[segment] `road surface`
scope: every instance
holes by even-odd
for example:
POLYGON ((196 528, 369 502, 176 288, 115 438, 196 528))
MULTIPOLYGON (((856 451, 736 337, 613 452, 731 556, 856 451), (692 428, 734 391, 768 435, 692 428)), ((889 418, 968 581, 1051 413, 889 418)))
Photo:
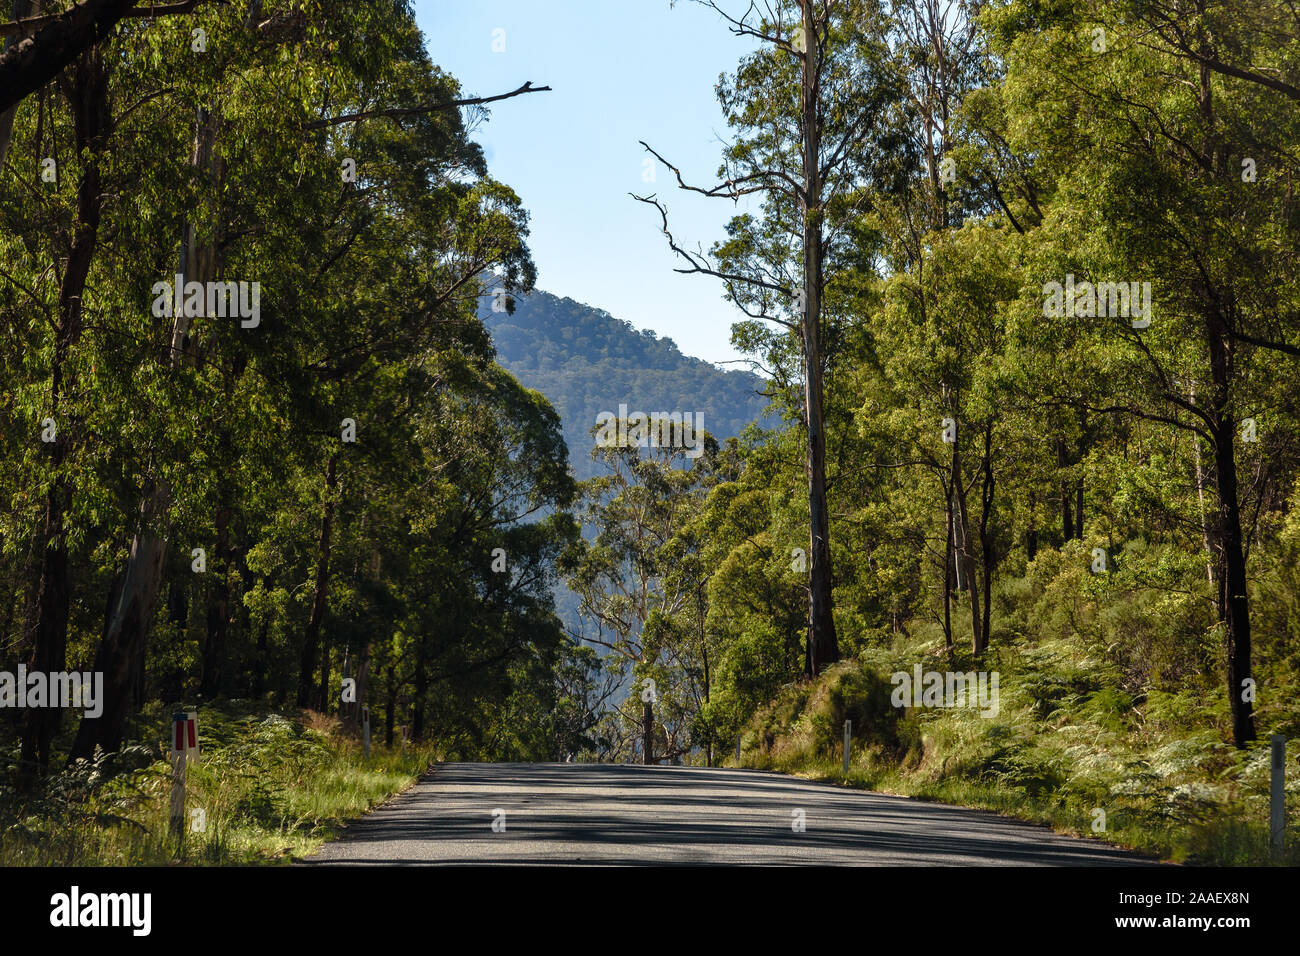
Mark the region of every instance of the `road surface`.
POLYGON ((310 864, 594 864, 942 865, 1142 865, 1145 861, 1095 841, 1058 836, 1046 828, 979 811, 842 788, 764 772, 690 767, 578 764, 450 764, 439 765, 431 775, 350 826, 342 837, 303 862, 310 864))

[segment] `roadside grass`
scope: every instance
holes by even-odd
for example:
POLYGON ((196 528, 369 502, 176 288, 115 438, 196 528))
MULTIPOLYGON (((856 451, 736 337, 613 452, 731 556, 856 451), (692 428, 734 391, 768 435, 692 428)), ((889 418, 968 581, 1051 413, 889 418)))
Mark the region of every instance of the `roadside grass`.
MULTIPOLYGON (((930 657, 926 670, 949 670, 942 646, 907 644, 872 650, 828 669, 817 680, 789 685, 750 722, 743 735, 741 765, 864 789, 992 811, 1050 827, 1061 833, 1100 840, 1166 861, 1208 865, 1300 865, 1300 831, 1295 810, 1300 791, 1296 762, 1299 741, 1290 742, 1286 852, 1275 858, 1269 848, 1269 746, 1266 733, 1250 750, 1238 751, 1220 737, 1214 703, 1187 693, 1132 696, 1117 691, 1100 664, 1075 655, 1066 644, 1048 641, 1030 651, 992 650, 981 668, 1000 671, 1000 707, 996 716, 983 718, 975 708, 894 708, 887 700, 890 674, 911 671, 913 661, 930 657), (846 717, 854 722, 850 772, 842 772, 842 729, 846 717)), ((972 663, 958 661, 953 669, 974 670, 972 663)))
POLYGON ((411 784, 437 759, 433 746, 372 747, 369 759, 363 758, 361 740, 344 733, 341 722, 309 711, 276 713, 239 701, 204 707, 199 713, 201 760, 187 768, 185 832, 178 838, 170 832, 171 767, 168 756, 169 709, 155 704, 136 724, 161 729, 154 739, 139 740, 119 752, 52 772, 37 789, 17 787, 17 753, 9 753, 6 784, 0 787, 0 866, 188 864, 219 865, 284 864, 311 853, 339 833, 345 824, 411 784))

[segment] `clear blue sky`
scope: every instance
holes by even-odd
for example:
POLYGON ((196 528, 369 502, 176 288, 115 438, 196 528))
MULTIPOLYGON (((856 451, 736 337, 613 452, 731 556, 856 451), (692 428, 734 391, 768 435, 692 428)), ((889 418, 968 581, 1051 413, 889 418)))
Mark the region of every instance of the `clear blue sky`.
POLYGON ((666 0, 416 0, 412 3, 432 60, 458 78, 466 95, 487 95, 512 90, 528 80, 554 89, 493 104, 490 120, 477 133, 494 176, 517 190, 531 215, 530 246, 539 271, 538 287, 587 303, 674 340, 683 352, 716 362, 739 358, 729 341, 732 322, 744 316, 723 300, 721 283, 713 277, 673 273, 678 264, 660 231, 658 212, 627 195, 656 192, 666 202, 675 239, 686 248, 707 247, 724 235, 723 225, 737 209, 730 203, 678 191, 670 170, 658 168, 656 183, 643 182, 644 139, 696 184, 712 184, 729 133, 713 92, 720 73, 732 71, 751 41, 733 36, 715 12, 683 0, 672 9, 666 0), (495 30, 504 30, 504 52, 493 52, 495 30))

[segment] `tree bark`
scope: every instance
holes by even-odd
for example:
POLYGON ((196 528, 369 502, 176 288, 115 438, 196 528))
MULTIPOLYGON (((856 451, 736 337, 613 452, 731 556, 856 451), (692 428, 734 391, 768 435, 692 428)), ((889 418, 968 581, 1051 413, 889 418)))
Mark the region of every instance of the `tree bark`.
POLYGON ((654 718, 652 704, 647 701, 643 703, 642 727, 643 737, 643 765, 650 765, 654 763, 653 753, 654 749, 654 718))
MULTIPOLYGON (((703 698, 706 706, 710 700, 711 686, 711 676, 707 642, 705 637, 704 580, 697 587, 697 613, 703 670, 703 698)), ((713 767, 713 734, 712 729, 705 741, 706 757, 706 767, 713 767)))
POLYGON ((974 654, 982 653, 986 645, 986 640, 982 630, 979 587, 974 556, 971 552, 969 520, 962 469, 960 448, 961 428, 953 443, 952 460, 951 487, 955 502, 953 508, 955 532, 955 548, 959 571, 958 586, 960 590, 963 578, 968 591, 972 626, 972 647, 974 654))
POLYGON ((1078 478, 1075 483, 1076 504, 1075 509, 1075 520, 1076 530, 1075 537, 1080 540, 1083 540, 1085 531, 1084 524, 1084 483, 1082 478, 1078 478))
MULTIPOLYGON (((18 104, 14 104, 0 112, 0 167, 3 167, 11 141, 13 125, 16 115, 18 104)), ((35 11, 35 0, 13 0, 11 8, 12 19, 16 21, 32 16, 35 11)), ((4 51, 7 52, 20 41, 15 37, 5 37, 4 51)))
POLYGON ((327 461, 324 488, 323 515, 318 547, 312 608, 306 630, 301 654, 297 703, 299 707, 307 707, 311 703, 313 679, 319 647, 321 627, 325 611, 328 587, 331 538, 331 527, 335 506, 336 470, 337 452, 332 452, 327 461))
MULTIPOLYGON (((67 366, 83 330, 82 303, 97 243, 104 193, 100 162, 106 151, 109 126, 108 103, 108 72, 97 52, 81 58, 73 72, 69 107, 73 115, 75 140, 85 163, 77 195, 77 219, 59 297, 59 320, 52 369, 50 415, 57 425, 51 451, 51 467, 55 477, 46 498, 40 549, 42 554, 39 580, 36 587, 29 669, 46 672, 64 670, 71 592, 65 518, 72 503, 72 484, 64 472, 74 435, 70 422, 62 419, 61 400, 74 387, 67 366)), ((33 708, 26 714, 20 752, 23 767, 36 766, 42 773, 48 768, 51 740, 61 723, 62 711, 57 708, 33 708)))
POLYGON ((146 634, 158 594, 166 552, 166 541, 152 530, 170 499, 170 489, 161 480, 142 505, 118 601, 97 653, 95 670, 104 673, 104 710, 98 719, 83 718, 69 760, 92 757, 97 744, 108 753, 120 750, 131 702, 130 690, 137 668, 137 658, 143 658, 146 634))
POLYGON ((954 528, 951 489, 948 489, 945 506, 945 520, 946 530, 944 556, 943 604, 944 616, 943 623, 946 649, 951 661, 953 646, 953 640, 951 616, 951 600, 953 583, 954 539, 954 528))
MULTIPOLYGON (((1205 496, 1206 478, 1201 445, 1202 441, 1198 434, 1192 436, 1195 453, 1195 480, 1203 545, 1205 550, 1207 579, 1212 589, 1216 584, 1214 569, 1215 559, 1215 550, 1213 546, 1209 515, 1206 508, 1205 496)), ((1190 397, 1195 403, 1195 393, 1190 397)))
POLYGON ((802 90, 804 209, 803 240, 805 309, 802 328, 806 368, 805 381, 805 405, 808 433, 807 466, 809 485, 810 549, 809 647, 808 666, 812 676, 840 658, 833 613, 832 575, 826 491, 825 437, 823 427, 823 378, 821 345, 823 208, 820 162, 820 55, 813 0, 801 0, 806 49, 802 56, 802 90))
POLYGON ((1235 453, 1236 423, 1229 406, 1233 356, 1226 334, 1227 328, 1217 307, 1212 306, 1207 331, 1213 387, 1214 408, 1212 412, 1217 494, 1219 505, 1219 541, 1223 571, 1221 578, 1222 597, 1220 612, 1225 631, 1228 688, 1232 716, 1234 745, 1242 749, 1255 739, 1253 703, 1244 696, 1244 683, 1251 678, 1251 634, 1244 545, 1241 521, 1235 453))
MULTIPOLYGON (((1075 538, 1075 525, 1072 507, 1072 491, 1070 482, 1063 476, 1060 481, 1061 509, 1063 542, 1067 542, 1075 538)), ((1065 449, 1065 438, 1057 438, 1057 463, 1059 469, 1065 469, 1069 464, 1065 449)))
MULTIPOLYGON (((131 544, 121 592, 96 656, 96 669, 104 672, 104 711, 99 719, 83 718, 69 760, 92 757, 96 744, 109 752, 120 749, 129 715, 132 680, 143 668, 147 639, 166 561, 169 517, 173 494, 169 480, 162 474, 156 476, 141 504, 140 515, 131 544)), ((199 246, 191 223, 183 223, 177 270, 183 277, 203 282, 215 278, 217 266, 216 243, 199 246)), ((190 164, 216 177, 220 165, 214 162, 213 151, 219 121, 216 112, 198 110, 190 164)), ((190 318, 182 313, 173 317, 167 360, 173 369, 193 360, 196 347, 189 339, 190 318)))
POLYGON ((33 35, 17 42, 0 54, 0 110, 6 110, 18 104, 21 100, 53 79, 67 66, 100 42, 111 32, 118 22, 140 0, 83 0, 33 35))
MULTIPOLYGON (((1251 636, 1244 543, 1242 531, 1235 452, 1236 422, 1232 409, 1235 356, 1231 330, 1236 323, 1229 320, 1235 306, 1232 289, 1218 290, 1203 286, 1196 291, 1204 304, 1204 333, 1211 374, 1210 430, 1215 453, 1215 483, 1219 506, 1218 537, 1222 564, 1220 613, 1225 632, 1228 688, 1235 746, 1245 748, 1255 737, 1252 700, 1245 699, 1245 683, 1251 680, 1251 636)), ((1209 69, 1205 62, 1200 63, 1199 107, 1208 131, 1203 151, 1211 157, 1210 170, 1214 182, 1224 171, 1229 155, 1213 117, 1213 88, 1209 69)), ((1211 43, 1202 26, 1197 28, 1197 40, 1203 50, 1211 43)))
POLYGON ((984 447, 982 459, 982 476, 981 509, 979 532, 981 555, 983 570, 983 609, 982 628, 983 646, 976 648, 976 654, 987 647, 991 626, 992 581, 996 556, 993 542, 989 533, 989 521, 993 507, 994 496, 996 487, 992 467, 992 424, 985 426, 984 437, 984 447))

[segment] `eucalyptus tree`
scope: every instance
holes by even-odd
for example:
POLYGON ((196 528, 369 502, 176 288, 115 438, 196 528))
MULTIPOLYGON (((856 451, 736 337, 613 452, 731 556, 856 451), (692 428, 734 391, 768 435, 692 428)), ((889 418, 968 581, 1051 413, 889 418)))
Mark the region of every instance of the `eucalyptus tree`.
POLYGON ((413 729, 418 737, 427 732, 426 715, 469 734, 484 753, 533 758, 551 752, 544 718, 555 690, 554 673, 566 656, 566 639, 554 611, 552 591, 562 557, 576 544, 578 529, 569 513, 576 491, 557 414, 540 394, 524 387, 493 363, 470 361, 451 350, 430 360, 430 369, 443 367, 440 387, 421 390, 414 422, 413 470, 403 511, 408 522, 404 630, 414 638, 413 729), (500 705, 507 700, 514 706, 537 709, 533 719, 511 721, 500 705), (486 742, 498 737, 515 743, 491 750, 486 742))
MULTIPOLYGON (((227 358, 233 375, 251 376, 294 427, 287 445, 322 473, 322 512, 311 586, 313 598, 300 655, 298 701, 321 703, 329 673, 314 681, 329 588, 332 512, 349 451, 366 448, 368 400, 376 381, 392 363, 441 341, 461 339, 483 353, 487 337, 471 315, 478 274, 494 264, 503 266, 511 284, 531 286, 532 268, 523 239, 525 216, 512 192, 492 181, 457 109, 455 82, 430 65, 418 32, 401 3, 353 7, 347 17, 302 23, 310 53, 289 70, 273 57, 274 44, 254 42, 210 63, 188 89, 201 108, 190 160, 204 168, 190 183, 197 220, 180 222, 185 277, 206 281, 254 274, 265 291, 259 322, 234 331, 205 320, 192 332, 178 315, 163 347, 167 365, 212 366, 227 358)), ((122 732, 124 688, 144 648, 168 539, 176 480, 161 463, 142 501, 140 523, 99 654, 110 685, 107 719, 84 725, 73 754, 116 745, 122 732)))
MULTIPOLYGON (((596 426, 593 434, 608 428, 611 434, 599 438, 591 454, 607 471, 581 484, 581 520, 595 529, 594 541, 586 542, 565 560, 568 585, 580 599, 580 613, 596 625, 596 634, 583 634, 583 640, 609 650, 608 663, 623 676, 631 667, 633 682, 623 708, 627 724, 636 724, 633 712, 639 711, 643 762, 654 762, 655 711, 660 695, 681 688, 692 641, 680 645, 676 638, 682 636, 671 622, 696 595, 695 581, 676 573, 672 563, 678 556, 676 536, 691 517, 704 490, 713 482, 711 471, 718 447, 710 435, 697 433, 689 436, 683 424, 650 425, 633 417, 596 426), (693 441, 700 454, 688 457, 687 441, 693 441)), ((678 733, 678 753, 684 738, 678 733)))
POLYGON ((1003 96, 1022 107, 1010 139, 1017 150, 1058 175, 1043 228, 1078 237, 1056 247, 1056 255, 1036 280, 1119 280, 1150 296, 1146 311, 1098 307, 1082 284, 1063 314, 1087 317, 1092 360, 1107 380, 1103 391, 1077 395, 1076 403, 1092 413, 1147 419, 1184 432, 1206 450, 1202 489, 1214 501, 1205 539, 1215 570, 1234 743, 1242 747, 1255 737, 1246 507, 1258 500, 1265 471, 1256 467, 1243 485, 1242 458, 1253 457, 1251 429, 1262 397, 1273 391, 1279 376, 1293 375, 1297 320, 1294 270, 1278 267, 1294 257, 1296 220, 1293 190, 1297 114, 1279 24, 1294 24, 1294 13, 1281 3, 1248 9, 1216 3, 1119 5, 1100 13, 1087 4, 1065 4, 1047 13, 1011 2, 989 15, 992 35, 1007 67, 1003 96))
POLYGON ((841 657, 833 609, 824 382, 846 314, 834 288, 844 273, 864 266, 849 238, 853 222, 871 205, 874 191, 901 188, 910 152, 903 119, 906 108, 903 76, 889 46, 889 18, 876 0, 819 3, 814 0, 777 0, 732 16, 711 0, 698 0, 721 15, 734 35, 758 44, 717 87, 718 100, 736 137, 725 151, 717 185, 691 185, 680 170, 647 144, 646 149, 673 173, 681 190, 734 202, 753 195, 762 199, 759 215, 744 213, 730 220, 727 240, 714 244, 709 254, 691 251, 671 234, 666 206, 654 195, 635 198, 656 206, 671 250, 686 263, 677 272, 706 274, 722 280, 727 298, 750 317, 733 329, 733 341, 748 352, 763 355, 775 380, 803 380, 799 415, 805 428, 809 539, 808 671, 814 674, 841 657))

